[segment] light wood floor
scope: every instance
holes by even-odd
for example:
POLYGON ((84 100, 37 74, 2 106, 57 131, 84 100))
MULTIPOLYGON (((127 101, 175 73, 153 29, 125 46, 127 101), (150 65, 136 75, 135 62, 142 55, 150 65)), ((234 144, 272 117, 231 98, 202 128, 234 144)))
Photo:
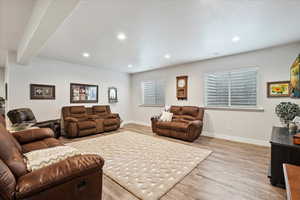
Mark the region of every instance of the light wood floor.
MULTIPOLYGON (((202 136, 193 143, 189 143, 165 137, 155 136, 172 141, 186 144, 214 151, 207 159, 203 161, 187 176, 167 193, 162 198, 162 200, 238 200, 279 200, 286 199, 285 190, 270 185, 267 175, 268 164, 270 159, 270 148, 234 142, 202 136)), ((112 180, 104 175, 103 188, 103 200, 135 200, 137 198, 112 180)), ((83 138, 75 139, 75 141, 95 137, 100 137, 104 135, 113 134, 121 131, 128 130, 150 135, 154 135, 149 127, 134 124, 130 124, 117 131, 83 138)), ((71 142, 67 139, 62 139, 63 142, 71 142)))

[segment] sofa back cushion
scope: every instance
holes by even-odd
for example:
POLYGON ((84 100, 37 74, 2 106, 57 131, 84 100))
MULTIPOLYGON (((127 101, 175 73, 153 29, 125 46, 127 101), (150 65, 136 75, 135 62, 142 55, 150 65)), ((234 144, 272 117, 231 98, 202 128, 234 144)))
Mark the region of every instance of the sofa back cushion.
POLYGON ((7 113, 7 115, 12 123, 12 124, 21 123, 35 123, 36 121, 36 119, 31 109, 29 108, 21 108, 13 110, 12 110, 7 113))
POLYGON ((109 114, 110 114, 110 110, 109 106, 94 106, 92 107, 93 111, 93 114, 100 116, 105 116, 109 114))
POLYGON ((203 120, 204 110, 204 109, 199 107, 193 106, 171 106, 170 111, 171 112, 174 114, 174 118, 177 119, 181 119, 190 121, 197 120, 203 120))
POLYGON ((16 186, 16 180, 14 176, 10 170, 4 162, 0 159, 0 199, 14 199, 14 195, 16 186))
POLYGON ((27 173, 26 165, 23 159, 23 156, 18 147, 15 143, 16 142, 12 135, 9 133, 3 125, 0 125, 0 158, 7 166, 16 177, 19 177, 27 173))
POLYGON ((63 118, 69 117, 78 118, 86 118, 87 114, 86 110, 84 106, 71 106, 67 107, 63 107, 62 110, 63 118))
POLYGON ((171 106, 170 111, 172 113, 175 115, 181 115, 182 113, 182 107, 180 106, 171 106))

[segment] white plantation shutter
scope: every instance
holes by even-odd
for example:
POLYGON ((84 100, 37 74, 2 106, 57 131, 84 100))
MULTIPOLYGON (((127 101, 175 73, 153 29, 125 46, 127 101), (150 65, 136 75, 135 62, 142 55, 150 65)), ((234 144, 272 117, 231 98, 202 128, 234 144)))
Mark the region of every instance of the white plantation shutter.
POLYGON ((232 107, 253 107, 257 106, 257 68, 246 68, 248 69, 232 70, 234 71, 222 72, 210 73, 205 75, 205 98, 206 106, 232 107))
POLYGON ((146 81, 142 82, 143 101, 143 105, 165 106, 165 101, 164 82, 160 80, 155 80, 153 81, 146 81))

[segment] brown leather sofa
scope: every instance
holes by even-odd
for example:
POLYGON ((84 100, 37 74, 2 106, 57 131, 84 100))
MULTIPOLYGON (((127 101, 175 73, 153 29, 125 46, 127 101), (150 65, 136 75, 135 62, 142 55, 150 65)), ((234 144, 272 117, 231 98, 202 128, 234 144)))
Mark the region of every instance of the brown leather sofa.
POLYGON ((0 199, 7 200, 53 200, 57 199, 72 200, 101 200, 102 188, 102 168, 104 164, 104 160, 100 156, 94 155, 80 155, 74 156, 59 162, 31 172, 27 171, 26 164, 24 161, 23 153, 29 152, 35 150, 58 146, 62 145, 61 142, 53 138, 54 134, 52 130, 47 128, 27 130, 13 133, 9 133, 4 126, 0 123, 0 199))
POLYGON ((64 125, 64 132, 67 137, 72 138, 84 136, 109 131, 117 130, 120 126, 120 118, 118 114, 111 113, 110 107, 105 105, 106 106, 95 106, 88 108, 81 106, 70 106, 62 108, 62 122, 64 125))
POLYGON ((191 106, 171 106, 170 111, 173 115, 172 122, 167 122, 159 121, 160 116, 156 116, 151 118, 152 126, 152 131, 159 135, 171 137, 188 141, 192 142, 197 139, 200 135, 202 131, 203 125, 204 109, 199 107, 191 106))

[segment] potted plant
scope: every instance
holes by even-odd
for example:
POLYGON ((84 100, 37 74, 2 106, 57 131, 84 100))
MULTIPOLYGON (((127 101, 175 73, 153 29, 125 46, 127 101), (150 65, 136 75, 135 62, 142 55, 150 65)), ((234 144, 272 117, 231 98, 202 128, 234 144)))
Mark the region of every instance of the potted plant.
POLYGON ((284 123, 289 129, 289 124, 295 117, 300 115, 300 110, 299 105, 294 103, 288 102, 282 102, 276 106, 275 111, 275 112, 280 119, 282 123, 284 123))

